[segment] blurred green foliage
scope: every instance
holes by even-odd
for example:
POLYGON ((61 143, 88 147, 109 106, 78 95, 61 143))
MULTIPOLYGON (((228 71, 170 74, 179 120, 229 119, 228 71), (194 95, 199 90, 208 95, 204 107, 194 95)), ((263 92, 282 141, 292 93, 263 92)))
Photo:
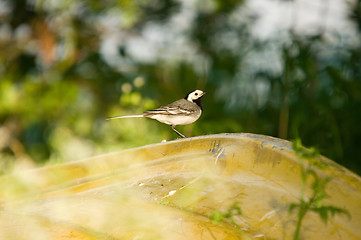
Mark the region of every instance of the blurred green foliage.
POLYGON ((298 157, 300 164, 302 183, 302 185, 298 203, 291 203, 289 207, 289 212, 291 213, 295 210, 297 210, 297 223, 293 238, 295 240, 300 239, 302 223, 307 213, 312 212, 318 214, 322 221, 327 224, 330 217, 333 217, 337 214, 343 214, 351 218, 350 214, 347 210, 331 205, 327 205, 323 202, 330 196, 326 192, 326 185, 333 180, 330 176, 324 177, 319 175, 315 169, 316 168, 322 169, 326 168, 326 163, 319 161, 319 154, 315 148, 308 149, 303 146, 300 139, 297 139, 292 142, 292 147, 298 157), (310 197, 306 197, 305 191, 308 186, 309 179, 313 179, 311 185, 312 193, 310 197))
POLYGON ((257 16, 248 9, 243 0, 211 1, 200 0, 190 1, 162 0, 83 1, 1 0, 0 25, 0 168, 2 173, 13 167, 29 167, 40 164, 75 160, 106 152, 143 145, 177 137, 169 126, 148 119, 125 119, 109 122, 105 121, 106 117, 120 114, 137 113, 174 101, 194 89, 201 89, 209 93, 204 99, 204 114, 196 124, 178 128, 188 136, 226 132, 254 132, 288 139, 301 138, 305 145, 317 146, 321 153, 356 172, 361 174, 361 155, 357 152, 361 144, 361 28, 360 1, 349 4, 350 21, 355 25, 356 36, 340 36, 323 30, 310 34, 300 34, 292 29, 276 36, 261 40, 252 34, 257 16))

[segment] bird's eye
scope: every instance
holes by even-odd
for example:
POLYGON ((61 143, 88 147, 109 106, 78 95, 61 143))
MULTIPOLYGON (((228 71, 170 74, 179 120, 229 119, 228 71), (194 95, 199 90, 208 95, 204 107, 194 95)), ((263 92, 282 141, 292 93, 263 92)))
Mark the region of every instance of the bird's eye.
POLYGON ((199 93, 195 93, 196 97, 198 94, 199 93))

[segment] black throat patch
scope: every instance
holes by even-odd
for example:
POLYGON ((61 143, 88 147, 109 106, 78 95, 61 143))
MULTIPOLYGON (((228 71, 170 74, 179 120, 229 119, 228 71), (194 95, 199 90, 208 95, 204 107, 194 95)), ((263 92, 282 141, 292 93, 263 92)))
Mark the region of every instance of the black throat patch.
POLYGON ((193 100, 193 102, 197 104, 201 109, 203 111, 202 99, 201 101, 202 98, 203 97, 196 99, 198 100, 193 100))

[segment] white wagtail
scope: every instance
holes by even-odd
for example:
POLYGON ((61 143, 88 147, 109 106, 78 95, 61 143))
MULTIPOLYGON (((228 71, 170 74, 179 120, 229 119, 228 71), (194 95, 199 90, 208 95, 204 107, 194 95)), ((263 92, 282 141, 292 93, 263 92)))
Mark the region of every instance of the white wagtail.
POLYGON ((156 109, 143 112, 143 114, 118 116, 107 118, 107 120, 122 118, 146 117, 158 120, 160 122, 170 125, 175 132, 181 137, 185 138, 185 136, 174 128, 177 125, 185 125, 190 124, 196 121, 201 115, 203 110, 202 103, 201 99, 206 93, 200 90, 196 90, 191 92, 183 99, 178 100, 170 104, 156 109))

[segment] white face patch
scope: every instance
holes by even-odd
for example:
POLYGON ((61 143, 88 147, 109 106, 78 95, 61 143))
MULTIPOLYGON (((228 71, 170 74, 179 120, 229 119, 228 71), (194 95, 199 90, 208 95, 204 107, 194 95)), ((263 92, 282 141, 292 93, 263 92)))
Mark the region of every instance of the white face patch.
POLYGON ((193 101, 198 99, 204 95, 204 92, 200 90, 196 90, 192 92, 188 95, 187 100, 191 102, 193 102, 193 101))

